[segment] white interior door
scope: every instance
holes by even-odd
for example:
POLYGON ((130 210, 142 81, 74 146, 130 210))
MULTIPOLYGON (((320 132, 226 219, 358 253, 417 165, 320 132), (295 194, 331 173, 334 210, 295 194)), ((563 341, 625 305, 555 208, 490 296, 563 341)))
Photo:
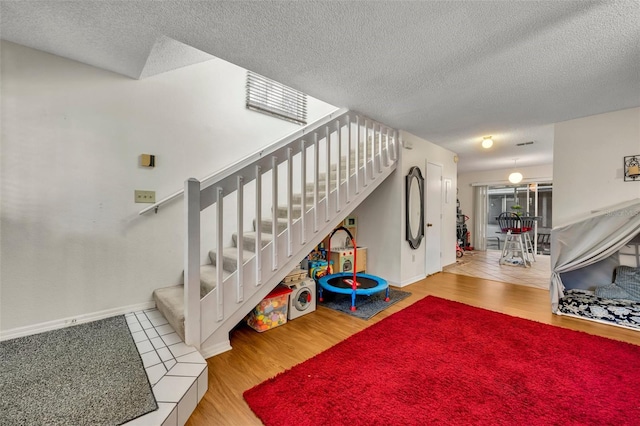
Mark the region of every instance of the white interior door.
POLYGON ((426 247, 425 252, 426 258, 425 262, 426 268, 426 275, 430 275, 442 271, 441 252, 442 210, 442 166, 437 164, 426 162, 426 168, 425 191, 425 241, 426 247))

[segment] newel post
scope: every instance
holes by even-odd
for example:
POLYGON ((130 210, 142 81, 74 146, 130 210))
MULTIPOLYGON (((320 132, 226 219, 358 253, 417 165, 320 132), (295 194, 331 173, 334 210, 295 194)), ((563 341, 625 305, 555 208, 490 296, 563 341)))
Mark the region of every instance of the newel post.
POLYGON ((184 205, 185 211, 185 222, 184 287, 185 343, 200 349, 201 322, 200 307, 200 182, 194 178, 190 178, 185 183, 185 201, 184 205))

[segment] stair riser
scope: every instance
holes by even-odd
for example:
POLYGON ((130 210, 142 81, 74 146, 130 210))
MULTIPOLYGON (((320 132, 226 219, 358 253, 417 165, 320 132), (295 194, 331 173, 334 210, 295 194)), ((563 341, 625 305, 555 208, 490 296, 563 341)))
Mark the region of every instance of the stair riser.
MULTIPOLYGON (((223 255, 223 270, 229 272, 234 272, 237 268, 237 262, 236 258, 233 258, 226 256, 223 255)), ((217 267, 216 256, 214 255, 210 255, 210 259, 213 266, 217 267)))
MULTIPOLYGON (((255 251, 255 237, 251 236, 244 236, 242 240, 243 248, 244 250, 251 251, 255 251)), ((237 247, 238 243, 238 239, 236 234, 232 235, 233 245, 237 247)), ((271 240, 267 240, 263 239, 262 243, 262 247, 266 246, 271 240)))
MULTIPOLYGON (((261 230, 263 233, 267 233, 271 234, 272 232, 272 220, 270 219, 265 219, 267 220, 262 220, 261 226, 261 230)), ((277 233, 279 233, 283 231, 287 228, 287 222, 284 222, 280 220, 277 224, 277 233)), ((254 222, 254 230, 255 228, 255 220, 254 222)))
MULTIPOLYGON (((300 194, 293 194, 292 199, 292 203, 301 205, 302 203, 302 195, 300 194)), ((306 199, 306 204, 307 206, 311 206, 314 202, 314 195, 312 194, 307 194, 306 199)), ((323 199, 324 198, 324 194, 319 194, 319 199, 323 199)))
MULTIPOLYGON (((354 168, 356 163, 355 161, 355 157, 353 155, 349 163, 350 169, 354 168)), ((341 162, 341 169, 344 171, 346 168, 347 162, 345 157, 341 162)), ((332 164, 331 166, 331 170, 332 172, 336 170, 336 164, 332 164)), ((360 163, 362 163, 362 152, 361 154, 360 163)))
MULTIPOLYGON (((283 218, 287 219, 288 213, 288 208, 285 206, 280 206, 277 210, 277 217, 282 219, 283 218)), ((301 216, 301 205, 293 205, 292 208, 292 216, 294 220, 300 218, 301 216)))
MULTIPOLYGON (((319 195, 322 199, 325 193, 325 181, 323 180, 318 183, 318 189, 319 195)), ((307 193, 307 195, 312 194, 313 194, 314 188, 314 184, 312 183, 307 183, 306 187, 307 193)), ((330 187, 331 189, 335 188, 336 184, 336 179, 332 179, 330 182, 330 187)), ((343 177, 343 181, 345 180, 343 177)))

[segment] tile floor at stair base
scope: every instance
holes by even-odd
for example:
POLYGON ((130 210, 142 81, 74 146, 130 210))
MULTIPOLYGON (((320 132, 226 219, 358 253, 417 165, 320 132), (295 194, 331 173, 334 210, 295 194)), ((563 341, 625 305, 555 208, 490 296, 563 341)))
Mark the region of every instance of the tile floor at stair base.
POLYGON ((195 348, 186 345, 169 324, 156 308, 143 311, 131 313, 124 315, 141 357, 158 405, 159 409, 124 424, 126 426, 183 426, 202 398, 208 387, 208 370, 206 361, 195 348))

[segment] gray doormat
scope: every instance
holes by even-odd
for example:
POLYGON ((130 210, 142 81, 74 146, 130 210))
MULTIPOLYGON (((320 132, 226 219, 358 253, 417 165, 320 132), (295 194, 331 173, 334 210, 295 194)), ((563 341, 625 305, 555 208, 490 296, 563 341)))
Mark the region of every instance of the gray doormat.
POLYGON ((374 294, 370 296, 356 295, 356 311, 351 311, 351 295, 332 293, 325 290, 323 293, 324 302, 318 302, 318 306, 322 306, 348 314, 365 320, 369 319, 390 306, 402 300, 411 295, 411 293, 406 291, 398 290, 390 287, 389 298, 391 299, 387 302, 384 301, 385 295, 385 291, 374 294))
POLYGON ((158 407, 140 357, 124 317, 119 316, 80 325, 0 342, 0 357, 2 364, 0 371, 0 425, 119 425, 154 410, 158 407))

